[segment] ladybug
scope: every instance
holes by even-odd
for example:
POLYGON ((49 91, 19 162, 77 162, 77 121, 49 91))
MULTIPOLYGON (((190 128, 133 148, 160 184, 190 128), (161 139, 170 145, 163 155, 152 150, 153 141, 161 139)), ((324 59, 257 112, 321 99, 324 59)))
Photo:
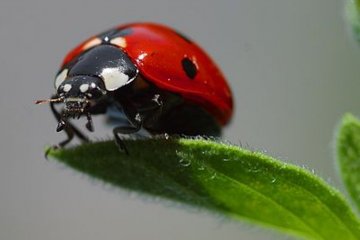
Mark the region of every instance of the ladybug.
POLYGON ((127 151, 119 135, 137 133, 140 129, 144 129, 151 134, 168 134, 220 136, 222 126, 228 123, 233 111, 233 104, 231 91, 222 73, 210 57, 193 41, 169 27, 153 23, 133 23, 119 26, 89 38, 76 47, 66 55, 55 78, 55 86, 56 94, 49 99, 36 101, 37 104, 49 102, 51 110, 58 122, 57 131, 66 131, 67 139, 59 143, 59 147, 63 147, 67 144, 76 136, 85 142, 89 139, 76 127, 70 122, 68 118, 79 118, 85 115, 87 119, 86 128, 90 131, 94 130, 91 116, 95 114, 106 114, 111 117, 115 111, 121 119, 126 119, 127 124, 115 127, 113 131, 116 142, 121 149, 127 151), (64 108, 60 112, 54 105, 64 103, 64 108))

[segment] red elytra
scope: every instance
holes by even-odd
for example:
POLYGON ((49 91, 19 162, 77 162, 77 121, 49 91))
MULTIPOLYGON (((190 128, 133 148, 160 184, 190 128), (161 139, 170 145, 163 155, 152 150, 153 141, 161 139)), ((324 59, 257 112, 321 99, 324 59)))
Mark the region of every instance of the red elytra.
MULTIPOLYGON (((222 126, 228 123, 233 113, 233 103, 231 91, 222 73, 211 58, 195 43, 181 35, 177 32, 170 28, 159 24, 149 23, 133 23, 131 24, 121 25, 115 28, 122 31, 128 30, 129 33, 123 36, 125 44, 121 48, 129 57, 137 68, 142 76, 159 88, 179 94, 185 99, 202 107, 212 114, 222 126), (191 77, 184 70, 181 63, 185 58, 190 60, 196 67, 195 71, 191 77)), ((64 66, 77 56, 84 51, 84 47, 88 42, 97 36, 90 38, 79 45, 68 53, 63 62, 62 66, 64 66)))

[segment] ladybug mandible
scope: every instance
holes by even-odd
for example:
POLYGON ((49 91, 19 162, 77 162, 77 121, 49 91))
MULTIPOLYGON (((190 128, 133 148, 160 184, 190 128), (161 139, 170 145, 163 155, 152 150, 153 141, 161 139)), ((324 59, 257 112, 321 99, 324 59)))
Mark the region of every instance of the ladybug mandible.
POLYGON ((205 52, 193 41, 176 31, 165 26, 152 23, 133 23, 116 27, 86 40, 67 54, 55 79, 56 94, 47 100, 37 100, 36 104, 48 102, 54 115, 58 122, 57 131, 65 130, 67 139, 59 143, 60 148, 65 146, 76 136, 84 141, 88 141, 87 137, 69 121, 69 118, 79 118, 86 115, 87 120, 86 127, 89 131, 93 131, 92 114, 102 114, 116 111, 128 121, 128 125, 115 127, 113 131, 118 146, 127 151, 118 134, 132 134, 137 132, 142 128, 153 134, 167 133, 172 134, 219 136, 221 131, 221 126, 229 122, 233 109, 233 103, 230 89, 220 70, 205 52), (64 108, 60 111, 55 108, 55 104, 64 103, 64 108))

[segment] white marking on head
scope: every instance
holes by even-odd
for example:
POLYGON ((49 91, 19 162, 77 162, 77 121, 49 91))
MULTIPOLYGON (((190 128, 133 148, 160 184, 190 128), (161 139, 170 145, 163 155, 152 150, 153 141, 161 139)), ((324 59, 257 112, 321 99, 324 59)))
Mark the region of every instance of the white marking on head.
POLYGON ((107 35, 104 39, 104 41, 108 42, 109 41, 109 37, 107 35))
POLYGON ((68 69, 65 69, 61 71, 57 76, 55 80, 55 89, 58 89, 59 87, 63 82, 66 78, 68 73, 68 69))
POLYGON ((95 38, 91 39, 83 45, 83 46, 82 50, 86 50, 98 45, 100 45, 102 42, 100 38, 95 38))
POLYGON ((122 37, 117 37, 112 39, 111 38, 110 43, 119 47, 124 48, 127 46, 126 41, 126 39, 122 37))
POLYGON ((120 69, 116 68, 105 68, 100 74, 104 81, 105 86, 106 90, 111 91, 117 90, 119 88, 129 83, 129 76, 120 71, 120 69))
POLYGON ((83 93, 87 92, 89 88, 89 84, 82 84, 82 86, 81 84, 79 88, 82 93, 83 93))
POLYGON ((65 84, 63 88, 64 93, 65 92, 69 92, 71 90, 72 86, 71 84, 65 84))

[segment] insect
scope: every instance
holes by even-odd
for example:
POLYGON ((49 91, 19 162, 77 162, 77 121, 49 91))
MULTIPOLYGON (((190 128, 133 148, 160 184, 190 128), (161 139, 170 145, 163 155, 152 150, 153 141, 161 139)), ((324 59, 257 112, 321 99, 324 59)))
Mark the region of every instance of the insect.
POLYGON ((121 134, 134 134, 142 128, 146 130, 151 134, 180 134, 193 136, 198 135, 219 136, 221 132, 221 127, 229 122, 233 111, 233 104, 231 91, 222 73, 210 57, 193 41, 171 28, 156 23, 133 23, 119 26, 89 38, 76 47, 66 55, 55 79, 55 87, 56 93, 49 99, 36 101, 36 103, 50 103, 51 110, 58 122, 57 131, 65 131, 67 138, 59 143, 59 147, 64 147, 76 136, 85 143, 88 139, 69 119, 85 116, 87 120, 86 127, 89 131, 93 131, 92 115, 118 112, 120 117, 127 120, 128 124, 115 127, 113 131, 116 142, 121 149, 127 151, 121 139, 121 134), (55 106, 62 103, 64 107, 59 111, 55 106))

